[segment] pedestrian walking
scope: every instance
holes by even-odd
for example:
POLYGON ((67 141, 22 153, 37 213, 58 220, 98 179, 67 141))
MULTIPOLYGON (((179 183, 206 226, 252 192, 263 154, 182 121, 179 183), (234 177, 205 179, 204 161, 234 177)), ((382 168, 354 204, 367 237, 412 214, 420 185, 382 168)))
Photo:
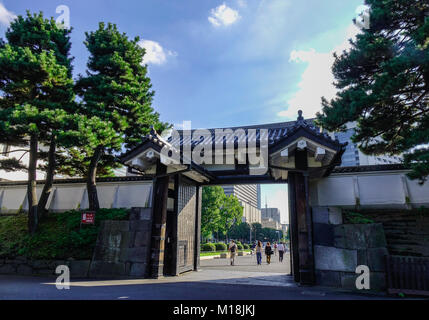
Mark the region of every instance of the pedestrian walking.
POLYGON ((277 256, 277 252, 278 248, 277 242, 275 242, 274 245, 274 255, 277 256))
POLYGON ((279 258, 279 262, 282 262, 283 261, 283 257, 285 250, 285 246, 283 242, 279 242, 281 243, 278 245, 279 258))
POLYGON ((271 255, 273 254, 273 250, 270 244, 270 242, 267 242, 267 245, 265 247, 265 251, 267 264, 270 264, 271 260, 271 255))
POLYGON ((262 245, 261 241, 258 241, 256 247, 255 247, 257 262, 258 265, 261 265, 262 261, 262 245))
POLYGON ((253 255, 255 253, 256 243, 257 242, 253 242, 251 246, 251 255, 253 255))
POLYGON ((231 240, 229 247, 230 257, 230 265, 233 266, 235 262, 235 257, 237 250, 237 246, 234 240, 231 240))

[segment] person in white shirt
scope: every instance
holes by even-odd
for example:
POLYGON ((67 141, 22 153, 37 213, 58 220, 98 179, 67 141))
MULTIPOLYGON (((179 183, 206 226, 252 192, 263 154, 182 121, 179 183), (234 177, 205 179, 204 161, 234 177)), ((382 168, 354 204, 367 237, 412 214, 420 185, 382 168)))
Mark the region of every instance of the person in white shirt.
POLYGON ((284 242, 280 242, 280 243, 277 248, 279 253, 279 262, 282 262, 283 260, 283 256, 285 251, 285 247, 283 243, 284 242))

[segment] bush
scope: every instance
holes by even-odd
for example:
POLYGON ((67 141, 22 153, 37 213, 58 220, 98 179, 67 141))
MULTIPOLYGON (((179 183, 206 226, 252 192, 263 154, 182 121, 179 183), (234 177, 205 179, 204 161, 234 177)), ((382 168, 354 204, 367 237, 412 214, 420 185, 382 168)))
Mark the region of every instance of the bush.
POLYGON ((214 252, 216 251, 216 247, 215 244, 211 243, 206 243, 201 245, 201 251, 206 252, 214 252))
POLYGON ((238 250, 243 250, 244 247, 243 246, 241 243, 237 243, 238 250))
POLYGON ((250 249, 250 246, 247 244, 245 244, 243 245, 244 249, 250 249))
POLYGON ((227 249, 227 245, 224 243, 217 243, 215 244, 216 250, 217 251, 226 251, 227 249))
POLYGON ((106 220, 121 220, 128 219, 129 215, 129 210, 125 209, 101 209, 96 212, 95 225, 86 225, 80 226, 81 216, 81 211, 74 210, 62 213, 51 213, 40 222, 36 235, 30 236, 27 231, 27 223, 28 219, 27 215, 22 214, 0 218, 0 257, 8 257, 13 258, 17 256, 24 256, 31 259, 65 259, 72 258, 77 260, 84 259, 91 259, 95 245, 101 221, 106 220))
POLYGON ((375 221, 371 219, 360 213, 356 212, 345 212, 344 217, 344 223, 349 224, 370 224, 375 222, 375 221))

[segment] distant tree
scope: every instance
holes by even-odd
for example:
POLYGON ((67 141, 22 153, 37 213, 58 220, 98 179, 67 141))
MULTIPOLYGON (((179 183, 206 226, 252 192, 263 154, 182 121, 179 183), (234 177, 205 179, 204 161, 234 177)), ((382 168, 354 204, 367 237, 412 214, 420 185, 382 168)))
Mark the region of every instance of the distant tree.
POLYGON ((111 135, 106 134, 102 126, 95 125, 95 138, 92 142, 95 146, 87 145, 82 148, 83 153, 90 157, 85 157, 84 161, 89 161, 89 166, 87 174, 87 186, 89 209, 94 210, 99 209, 99 204, 96 186, 97 170, 101 160, 106 164, 111 164, 104 156, 113 156, 119 152, 129 150, 139 144, 143 136, 149 133, 152 125, 156 130, 161 131, 168 127, 167 123, 162 123, 159 119, 159 114, 155 112, 151 106, 154 93, 151 89, 150 79, 147 75, 147 66, 142 64, 145 50, 138 45, 139 40, 138 36, 131 41, 125 33, 120 33, 115 25, 100 23, 97 31, 86 33, 85 44, 90 54, 87 66, 87 74, 79 78, 76 85, 76 91, 82 99, 81 112, 88 117, 98 117, 104 121, 111 123, 114 130, 111 135))
POLYGON ((203 238, 207 238, 213 233, 218 232, 220 228, 221 215, 220 211, 224 201, 225 195, 223 188, 219 186, 209 186, 203 187, 202 196, 202 203, 201 226, 201 231, 203 238))
POLYGON ((404 153, 404 163, 413 169, 409 176, 413 179, 420 179, 420 184, 425 182, 429 174, 429 6, 429 2, 418 0, 366 0, 365 4, 369 7, 370 21, 369 29, 363 30, 351 44, 351 49, 339 56, 335 55, 335 61, 332 70, 336 80, 335 85, 339 90, 337 96, 331 101, 322 98, 323 112, 317 115, 318 122, 324 128, 332 131, 345 128, 347 122, 357 121, 357 131, 352 139, 364 153, 372 155, 387 154, 391 155, 404 153))
POLYGON ((243 209, 237 197, 231 195, 229 196, 225 196, 223 202, 220 212, 220 230, 223 235, 228 235, 228 232, 234 224, 235 225, 242 223, 243 209))
POLYGON ((245 222, 241 222, 243 223, 231 225, 233 226, 228 230, 228 236, 232 239, 238 239, 244 241, 248 241, 250 236, 250 229, 251 229, 249 224, 245 222))

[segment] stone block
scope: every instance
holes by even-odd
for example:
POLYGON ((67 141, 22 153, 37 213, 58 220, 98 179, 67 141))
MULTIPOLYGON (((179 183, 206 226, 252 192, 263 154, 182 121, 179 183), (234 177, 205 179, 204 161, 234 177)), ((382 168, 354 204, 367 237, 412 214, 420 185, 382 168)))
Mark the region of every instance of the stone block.
POLYGON ((0 274, 12 274, 16 273, 16 269, 14 265, 10 264, 5 264, 1 266, 0 267, 0 274))
POLYGON ((334 246, 334 229, 332 225, 323 223, 313 223, 313 241, 314 245, 330 246, 334 246))
POLYGON ((358 249, 357 252, 357 265, 367 265, 368 267, 368 258, 367 249, 358 249))
POLYGON ((385 256, 389 254, 387 248, 369 248, 367 252, 368 252, 368 264, 367 264, 371 272, 378 271, 386 272, 385 260, 385 256))
POLYGON ((33 268, 25 264, 24 264, 17 266, 17 270, 16 273, 22 275, 29 275, 33 274, 33 268))
POLYGON ((134 236, 135 232, 133 231, 128 231, 124 232, 121 232, 121 235, 120 248, 127 248, 131 246, 134 240, 134 236))
POLYGON ((111 222, 110 231, 112 233, 118 233, 125 232, 129 231, 130 227, 130 222, 128 221, 109 221, 111 222))
POLYGON ((91 277, 95 277, 118 276, 122 276, 126 275, 126 272, 125 263, 111 263, 103 261, 92 261, 90 267, 89 276, 91 277))
POLYGON ((135 262, 142 263, 146 263, 148 259, 148 247, 139 247, 135 248, 130 248, 126 249, 126 259, 121 261, 127 261, 137 263, 135 262))
POLYGON ((150 232, 146 232, 138 231, 135 233, 134 246, 134 247, 149 246, 150 244, 151 233, 150 232))
POLYGON ((130 221, 130 231, 137 231, 148 232, 151 230, 152 224, 151 226, 151 221, 143 220, 137 220, 133 221, 130 221))
POLYGON ((341 272, 335 271, 316 270, 315 272, 316 276, 316 282, 318 285, 327 286, 337 287, 341 287, 341 272))
POLYGON ((244 255, 242 251, 239 251, 238 254, 238 256, 243 256, 244 255))
POLYGON ((46 260, 34 260, 32 261, 31 262, 31 266, 35 269, 42 269, 49 268, 51 264, 50 261, 46 260))
POLYGON ((342 288, 354 291, 363 293, 368 292, 375 292, 384 291, 386 288, 386 282, 385 273, 381 272, 370 272, 369 289, 357 289, 356 284, 356 280, 360 274, 346 273, 342 273, 341 280, 342 288))
POLYGON ((90 260, 75 260, 70 263, 70 275, 73 277, 87 277, 89 270, 90 264, 90 260))
POLYGON ((359 224, 346 224, 342 225, 334 226, 335 247, 349 249, 366 249, 368 246, 368 238, 367 240, 368 233, 368 229, 367 225, 359 224))
POLYGON ((346 273, 342 272, 344 273, 341 273, 341 287, 344 289, 356 291, 361 291, 356 288, 356 280, 359 275, 354 272, 346 273))
POLYGON ((332 247, 320 246, 316 245, 314 248, 315 265, 317 270, 323 270, 353 272, 355 271, 357 264, 357 250, 351 250, 343 249, 332 247))
POLYGON ((121 254, 121 248, 110 247, 100 246, 96 246, 93 257, 94 260, 104 261, 113 263, 114 262, 118 262, 120 258, 121 254))
POLYGON ((226 253, 221 253, 220 256, 220 258, 224 259, 222 258, 227 258, 228 256, 228 254, 226 253))
POLYGON ((145 263, 132 263, 131 266, 129 274, 130 276, 143 277, 145 276, 147 268, 147 264, 145 263))
POLYGON ((130 220, 152 220, 152 208, 132 208, 130 214, 130 220))
POLYGON ((334 225, 338 225, 343 223, 342 212, 341 208, 334 207, 330 207, 328 208, 329 214, 329 223, 334 225))
POLYGON ((369 248, 373 248, 386 247, 387 243, 386 239, 383 225, 380 223, 376 223, 367 225, 368 227, 368 246, 369 248))
POLYGON ((329 222, 329 211, 328 207, 313 207, 312 210, 312 215, 313 223, 319 223, 328 224, 329 222))
POLYGON ((386 289, 386 274, 383 272, 371 272, 370 277, 370 290, 375 291, 385 291, 386 289))

